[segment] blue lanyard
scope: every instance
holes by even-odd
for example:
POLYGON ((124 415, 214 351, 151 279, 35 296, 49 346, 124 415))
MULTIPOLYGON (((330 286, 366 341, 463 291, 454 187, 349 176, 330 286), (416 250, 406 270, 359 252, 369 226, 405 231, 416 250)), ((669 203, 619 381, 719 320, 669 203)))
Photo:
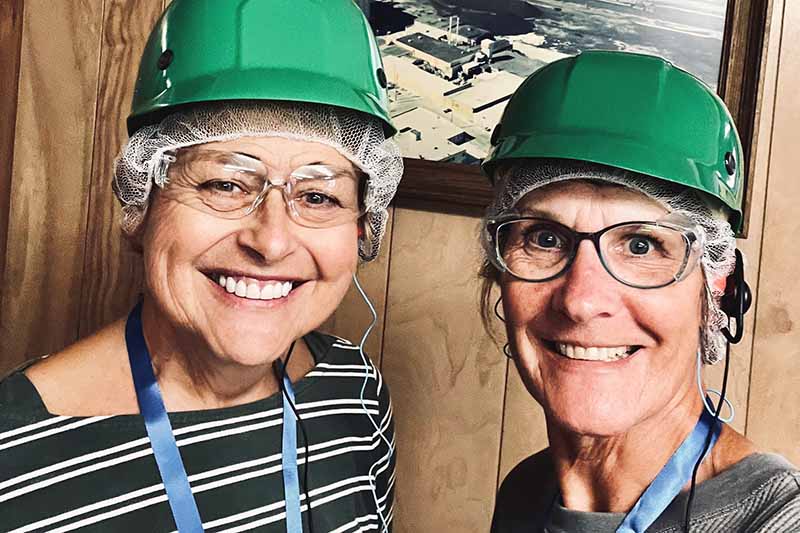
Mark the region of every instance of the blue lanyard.
POLYGON ((141 312, 141 301, 130 313, 127 321, 125 334, 128 354, 140 411, 145 423, 146 429, 177 528, 180 533, 203 533, 203 528, 199 513, 178 449, 153 370, 149 352, 146 345, 142 331, 141 312))
MULTIPOLYGON (((203 533, 202 522, 174 436, 172 429, 153 370, 150 356, 141 327, 141 302, 134 307, 127 319, 125 337, 135 389, 140 410, 177 528, 180 533, 203 533)), ((287 516, 287 533, 302 533, 299 487, 297 469, 296 424, 289 401, 284 395, 283 412, 283 450, 282 457, 287 516)), ((284 385, 288 396, 294 402, 294 392, 290 381, 285 376, 284 385)))
POLYGON ((703 450, 709 431, 712 431, 709 453, 717 440, 723 426, 704 408, 702 413, 694 429, 672 456, 626 516, 616 533, 643 533, 661 514, 669 505, 687 482, 691 479, 694 466, 703 450))
MULTIPOLYGON (((300 497, 299 478, 297 462, 297 432, 295 415, 290 402, 294 405, 295 397, 290 379, 284 374, 283 378, 285 394, 283 396, 283 426, 282 449, 282 463, 286 513, 286 521, 287 533, 302 533, 302 524, 300 504, 300 497)), ((308 457, 306 457, 306 468, 308 468, 308 457)))

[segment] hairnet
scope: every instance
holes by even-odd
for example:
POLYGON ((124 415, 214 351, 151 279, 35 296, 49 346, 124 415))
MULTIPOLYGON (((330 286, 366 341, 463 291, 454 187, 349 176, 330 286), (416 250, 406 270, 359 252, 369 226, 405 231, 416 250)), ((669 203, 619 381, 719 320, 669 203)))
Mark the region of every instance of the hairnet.
POLYGON ((133 134, 123 148, 116 162, 112 189, 122 205, 122 229, 129 234, 135 232, 144 220, 153 184, 164 188, 163 173, 158 171, 164 151, 216 141, 225 141, 245 137, 279 137, 320 143, 333 147, 368 176, 363 200, 366 213, 367 235, 359 239, 359 255, 365 261, 371 261, 377 256, 388 218, 387 208, 397 188, 403 172, 403 163, 397 144, 385 136, 382 121, 369 115, 347 109, 318 104, 271 101, 226 101, 198 105, 170 114, 158 124, 142 127, 133 134))

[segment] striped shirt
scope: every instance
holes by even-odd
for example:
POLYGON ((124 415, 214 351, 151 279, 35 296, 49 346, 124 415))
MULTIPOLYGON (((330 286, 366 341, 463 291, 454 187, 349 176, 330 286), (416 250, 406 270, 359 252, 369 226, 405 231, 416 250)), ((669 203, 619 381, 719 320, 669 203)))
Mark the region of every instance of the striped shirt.
MULTIPOLYGON (((22 373, 16 373, 0 383, 0 531, 17 533, 51 531, 173 532, 176 528, 141 415, 79 417, 57 416, 48 413, 37 391, 22 373)), ((295 384, 296 405, 308 437, 308 488, 314 532, 354 533, 364 531, 383 531, 381 516, 390 524, 393 512, 394 462, 394 430, 388 389, 372 363, 366 371, 358 347, 330 336, 314 333, 304 337, 317 363, 313 370, 295 384), (367 378, 362 405, 361 390, 367 378)), ((281 463, 282 425, 282 398, 279 393, 262 400, 229 408, 173 413, 169 416, 205 530, 212 533, 248 531, 285 532, 285 509, 281 463)), ((306 452, 302 429, 298 428, 298 463, 304 526, 308 532, 308 514, 304 490, 306 452)))

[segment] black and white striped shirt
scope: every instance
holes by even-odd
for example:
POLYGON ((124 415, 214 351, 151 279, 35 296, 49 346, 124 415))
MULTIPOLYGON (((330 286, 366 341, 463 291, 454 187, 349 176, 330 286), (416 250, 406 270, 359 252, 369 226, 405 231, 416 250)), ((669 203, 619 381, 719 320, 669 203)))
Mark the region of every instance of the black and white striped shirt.
MULTIPOLYGON (((48 413, 37 391, 22 373, 15 374, 0 383, 0 531, 13 533, 86 531, 141 532, 173 532, 176 528, 141 416, 133 415, 83 417, 55 416, 48 413)), ((317 363, 313 370, 295 384, 296 404, 309 438, 309 492, 314 532, 355 533, 365 531, 383 532, 381 516, 390 524, 393 512, 394 458, 388 445, 395 446, 392 410, 387 388, 373 365, 366 372, 357 346, 314 332, 305 338, 317 363), (364 377, 368 377, 363 403, 360 398, 364 377)), ((281 463, 282 397, 278 394, 259 401, 230 408, 174 413, 169 416, 206 532, 218 533, 248 531, 271 532, 285 531, 285 512, 281 463)), ((304 478, 305 449, 302 431, 298 431, 298 462, 301 490, 304 478)), ((306 532, 309 524, 304 494, 300 494, 306 532)))

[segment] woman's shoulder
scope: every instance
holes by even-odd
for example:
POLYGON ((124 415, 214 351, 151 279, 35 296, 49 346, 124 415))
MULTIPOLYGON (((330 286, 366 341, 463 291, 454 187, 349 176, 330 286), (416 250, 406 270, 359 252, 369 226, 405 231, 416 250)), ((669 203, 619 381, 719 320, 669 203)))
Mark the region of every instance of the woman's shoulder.
POLYGON ((501 486, 501 491, 510 491, 518 489, 527 484, 529 484, 531 479, 539 480, 550 479, 555 479, 554 474, 554 468, 549 448, 546 448, 520 461, 506 476, 501 486))
MULTIPOLYGON (((693 505, 692 518, 693 530, 704 531, 748 531, 768 533, 796 532, 800 526, 800 471, 785 458, 777 454, 760 452, 749 455, 718 475, 699 485, 693 505)), ((687 497, 685 493, 677 499, 657 522, 657 531, 678 531, 682 522, 687 497)))
POLYGON ((789 504, 794 510, 795 526, 800 526, 800 470, 783 456, 773 453, 754 453, 736 464, 726 476, 726 488, 731 491, 732 500, 752 501, 757 500, 769 501, 773 504, 789 504))
POLYGON ((747 499, 759 494, 771 493, 774 497, 776 491, 786 494, 800 495, 800 470, 780 454, 757 452, 747 456, 716 477, 704 483, 713 488, 713 498, 729 501, 735 501, 747 499))
POLYGON ((22 371, 17 371, 0 380, 0 433, 5 431, 12 430, 18 425, 34 422, 38 419, 44 419, 50 416, 37 390, 22 371))
POLYGON ((343 397, 351 397, 360 398, 365 380, 367 384, 363 391, 364 398, 379 402, 381 412, 390 408, 389 390, 378 367, 362 349, 360 345, 355 344, 343 338, 325 333, 314 331, 304 336, 304 340, 307 344, 315 360, 315 366, 305 377, 314 379, 309 382, 316 384, 315 389, 319 390, 321 383, 328 386, 321 388, 343 397))
POLYGON ((313 331, 303 337, 316 362, 315 371, 335 369, 339 371, 362 371, 367 366, 371 372, 378 372, 377 366, 359 345, 341 337, 317 331, 313 331))
POLYGON ((317 363, 324 361, 331 352, 341 355, 342 354, 359 356, 359 345, 355 344, 349 340, 332 334, 314 330, 303 337, 312 353, 317 363))
POLYGON ((492 526, 492 533, 500 533, 530 530, 531 524, 535 524, 546 513, 553 501, 556 489, 556 480, 550 450, 547 448, 521 461, 507 474, 502 483, 497 495, 492 526))
POLYGON ((762 467, 772 474, 761 491, 761 498, 769 504, 770 509, 765 513, 764 520, 758 532, 794 532, 800 530, 800 470, 781 456, 773 454, 759 454, 765 456, 758 459, 762 467))
POLYGON ((24 375, 47 410, 52 413, 67 413, 80 416, 83 412, 94 414, 115 414, 138 411, 124 344, 124 322, 118 321, 48 357, 36 362, 24 370, 24 375))

